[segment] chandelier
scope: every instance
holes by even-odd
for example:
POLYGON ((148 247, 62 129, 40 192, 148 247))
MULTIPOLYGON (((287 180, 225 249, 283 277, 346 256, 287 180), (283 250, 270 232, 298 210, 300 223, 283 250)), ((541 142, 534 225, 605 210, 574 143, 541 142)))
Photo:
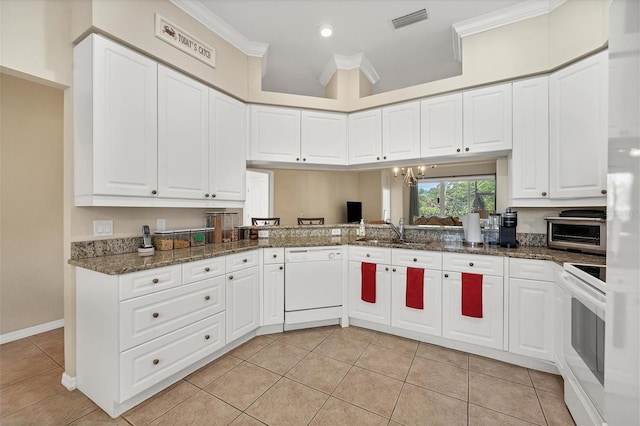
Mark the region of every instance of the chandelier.
POLYGON ((397 169, 399 168, 394 168, 393 171, 396 181, 401 183, 409 187, 415 187, 418 185, 419 177, 424 177, 424 167, 420 165, 417 169, 418 177, 414 174, 412 167, 397 169))

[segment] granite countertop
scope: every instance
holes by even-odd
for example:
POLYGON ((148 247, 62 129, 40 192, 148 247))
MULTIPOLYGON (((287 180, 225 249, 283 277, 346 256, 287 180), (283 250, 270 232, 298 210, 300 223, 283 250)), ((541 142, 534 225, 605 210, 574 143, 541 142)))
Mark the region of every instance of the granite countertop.
POLYGON ((492 246, 474 248, 465 246, 458 242, 442 242, 438 241, 404 244, 398 242, 379 240, 358 240, 352 237, 344 236, 340 237, 298 237, 276 238, 253 240, 242 240, 237 242, 207 245, 199 247, 161 251, 157 251, 151 256, 142 256, 137 253, 130 253, 68 260, 68 264, 110 275, 116 275, 216 257, 259 248, 290 247, 305 247, 343 245, 354 245, 375 247, 396 248, 501 256, 528 259, 549 260, 561 264, 568 262, 604 265, 606 261, 605 256, 575 253, 541 247, 524 246, 510 249, 492 246))

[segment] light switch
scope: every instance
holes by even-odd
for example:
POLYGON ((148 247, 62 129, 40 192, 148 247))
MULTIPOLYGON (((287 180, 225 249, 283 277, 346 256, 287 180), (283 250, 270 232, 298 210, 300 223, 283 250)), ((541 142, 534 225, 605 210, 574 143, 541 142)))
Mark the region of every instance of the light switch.
POLYGON ((98 236, 102 237, 107 236, 113 236, 113 220, 97 220, 93 222, 94 232, 94 236, 98 236))

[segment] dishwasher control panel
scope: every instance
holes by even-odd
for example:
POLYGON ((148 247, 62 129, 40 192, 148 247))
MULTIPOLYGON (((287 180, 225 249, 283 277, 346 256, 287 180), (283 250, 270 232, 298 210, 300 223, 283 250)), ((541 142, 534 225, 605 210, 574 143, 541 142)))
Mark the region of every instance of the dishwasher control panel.
POLYGON ((342 260, 343 255, 341 247, 314 247, 312 248, 289 248, 285 250, 285 262, 300 262, 323 261, 337 261, 342 260))

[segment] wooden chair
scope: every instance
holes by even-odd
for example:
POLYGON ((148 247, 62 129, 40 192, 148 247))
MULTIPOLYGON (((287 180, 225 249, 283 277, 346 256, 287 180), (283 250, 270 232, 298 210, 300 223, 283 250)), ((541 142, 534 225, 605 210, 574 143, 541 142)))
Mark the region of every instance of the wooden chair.
POLYGON ((280 225, 280 219, 279 217, 276 217, 272 218, 252 218, 252 225, 255 226, 269 226, 280 225))
POLYGON ((319 218, 299 218, 301 217, 297 218, 298 225, 324 225, 324 219, 323 217, 319 218))

